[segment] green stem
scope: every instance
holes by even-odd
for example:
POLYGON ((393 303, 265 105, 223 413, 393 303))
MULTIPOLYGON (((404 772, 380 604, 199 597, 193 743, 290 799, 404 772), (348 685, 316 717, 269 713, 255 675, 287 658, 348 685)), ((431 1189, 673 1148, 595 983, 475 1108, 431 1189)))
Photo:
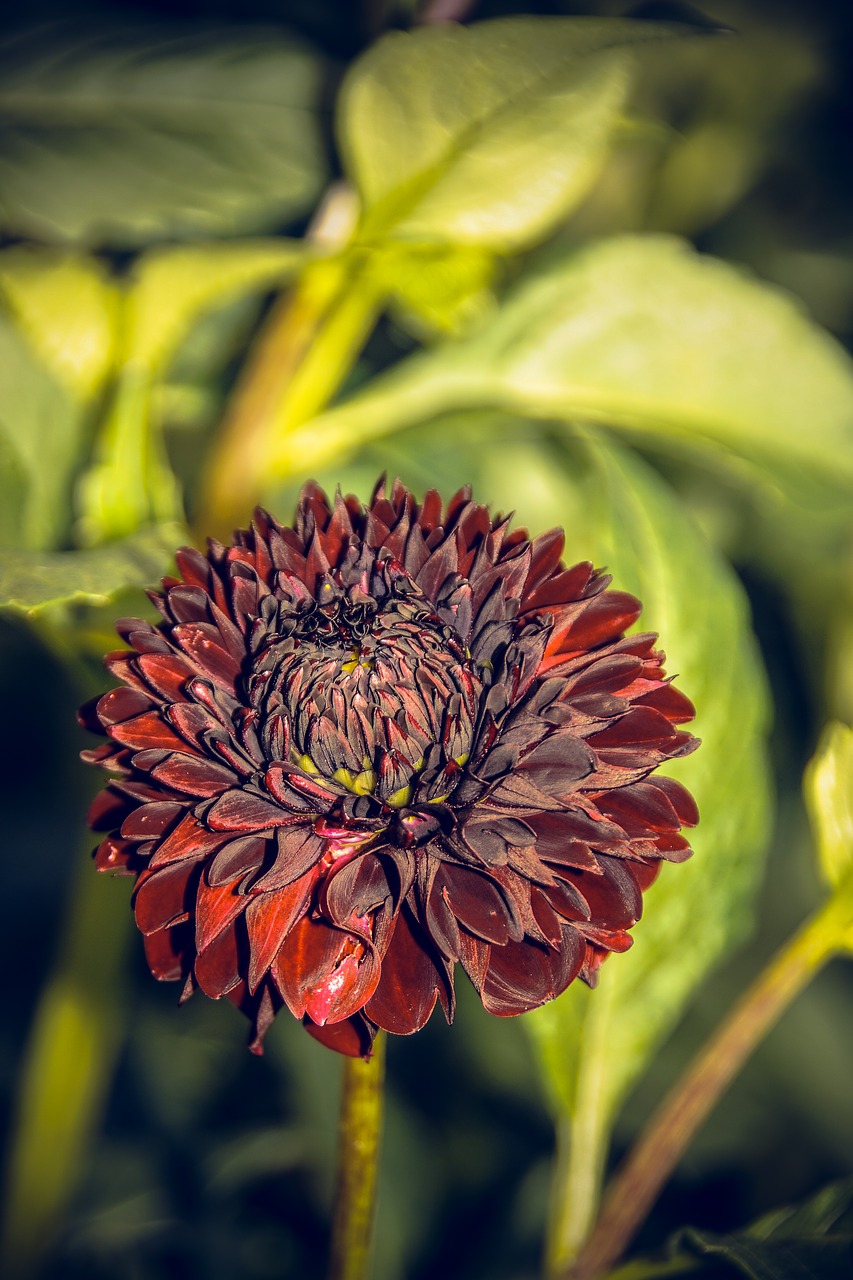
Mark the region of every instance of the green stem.
POLYGON ((329 1280, 365 1280, 368 1273, 375 1206, 382 1120, 385 1042, 385 1034, 379 1031, 370 1060, 349 1057, 345 1061, 339 1132, 339 1159, 335 1211, 329 1272, 329 1280))
POLYGON ((602 985, 591 1008, 587 1021, 585 1035, 589 1051, 582 1058, 575 1090, 574 1113, 562 1117, 557 1130, 557 1165, 552 1185, 552 1196, 547 1245, 547 1275, 553 1280, 563 1275, 592 1229, 600 1199, 607 1135, 607 1113, 601 1073, 597 1069, 601 1051, 589 1041, 600 1041, 609 1035, 610 988, 602 985))
POLYGON ((747 1059, 796 996, 842 944, 844 925, 836 897, 819 910, 778 952, 702 1050, 647 1127, 610 1184, 596 1227, 574 1264, 567 1267, 563 1275, 572 1280, 592 1280, 608 1271, 624 1252, 647 1215, 688 1144, 747 1059))
MULTIPOLYGON (((272 474, 271 460, 288 436, 324 409, 351 370, 377 320, 386 296, 372 271, 368 253, 344 249, 353 228, 352 192, 345 187, 332 191, 309 238, 330 250, 337 244, 341 252, 309 265, 293 290, 277 301, 249 356, 209 462, 195 522, 199 534, 227 534, 235 524, 244 524, 272 474)), ((301 470, 299 457, 294 466, 301 470)))

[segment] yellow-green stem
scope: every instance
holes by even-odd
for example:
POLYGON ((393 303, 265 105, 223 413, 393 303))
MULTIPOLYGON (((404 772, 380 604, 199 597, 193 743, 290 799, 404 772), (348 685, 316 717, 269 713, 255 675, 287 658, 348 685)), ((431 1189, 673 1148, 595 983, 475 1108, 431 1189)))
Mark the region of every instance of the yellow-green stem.
POLYGON ((339 1131, 338 1175, 329 1272, 329 1280, 366 1280, 369 1266, 379 1164, 383 1100, 385 1036, 381 1031, 377 1036, 371 1059, 349 1058, 345 1060, 339 1131))
POLYGON ((843 942, 844 930, 836 897, 819 910, 779 951, 696 1058, 652 1120, 612 1180, 595 1229, 573 1265, 568 1265, 563 1273, 569 1280, 593 1280, 607 1272, 623 1254, 692 1138, 747 1059, 795 997, 843 942))
POLYGON ((201 536, 212 533, 226 536, 232 527, 245 524, 254 503, 259 500, 270 472, 270 459, 289 434, 323 409, 349 373, 374 325, 382 302, 367 269, 359 269, 349 255, 312 263, 293 292, 278 301, 251 354, 213 454, 202 490, 195 524, 201 536))

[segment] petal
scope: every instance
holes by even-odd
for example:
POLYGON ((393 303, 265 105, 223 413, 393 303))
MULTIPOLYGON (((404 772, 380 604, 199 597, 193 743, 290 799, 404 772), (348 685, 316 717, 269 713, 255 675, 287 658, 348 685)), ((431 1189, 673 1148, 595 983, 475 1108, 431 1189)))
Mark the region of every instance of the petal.
POLYGON ((508 941, 513 931, 510 916, 504 896, 493 882, 484 875, 444 863, 436 875, 435 885, 445 892, 447 902, 456 917, 470 932, 486 941, 502 945, 508 941))
POLYGON ((233 789, 222 794, 207 811, 206 820, 211 829, 215 831, 238 831, 247 832, 258 831, 282 825, 293 824, 294 817, 279 807, 257 795, 241 789, 233 789))
POLYGON ((196 819, 192 813, 186 813, 179 823, 158 846, 153 855, 150 864, 152 869, 185 859, 198 859, 207 855, 220 847, 228 839, 224 834, 210 831, 196 819))
POLYGON ((554 951, 532 942, 510 942, 505 947, 491 947, 489 966, 482 990, 483 1004, 489 1012, 502 1016, 513 1016, 538 1007, 559 995, 579 973, 585 957, 585 942, 572 926, 564 926, 559 950, 554 951))
POLYGON ((253 993, 268 970, 289 932, 308 908, 317 876, 316 872, 310 871, 300 878, 280 888, 261 894, 250 901, 246 911, 246 923, 249 941, 249 990, 253 993))
POLYGON ((220 933, 226 928, 247 908, 247 897, 238 891, 239 881, 217 887, 211 887, 203 877, 198 886, 195 917, 196 927, 196 948, 200 955, 220 933))
POLYGON ((181 862, 153 872, 144 872, 137 883, 133 899, 134 912, 138 927, 144 934, 153 933, 185 917, 193 899, 197 869, 194 863, 181 862))
POLYGON ((190 957, 192 953, 191 931, 185 923, 144 935, 143 940, 146 959, 152 975, 160 981, 175 981, 183 978, 190 964, 190 957))
POLYGON ((186 751, 186 744, 163 719, 159 711, 150 711, 119 724, 113 725, 110 730, 110 735, 117 741, 138 750, 147 749, 162 749, 172 751, 186 751))
POLYGON ((396 918, 393 936, 382 963, 381 973, 375 993, 365 1006, 366 1016, 380 1027, 395 1034, 408 1035, 420 1029, 429 1019, 445 981, 434 962, 425 936, 405 905, 396 918))
POLYGON ((140 840, 151 840, 163 834, 185 810, 181 804, 173 802, 156 802, 148 804, 144 804, 138 807, 123 820, 121 831, 122 837, 140 840))
POLYGON ((294 1016, 301 1018, 306 1011, 319 1025, 342 1020, 360 1009, 374 989, 379 976, 379 966, 374 954, 364 940, 346 931, 332 927, 324 921, 303 916, 291 930, 286 945, 280 948, 272 965, 272 975, 294 1016))
POLYGON ((241 980, 239 969, 239 955, 236 931, 233 925, 222 931, 205 951, 196 958, 194 968, 195 975, 201 989, 210 997, 216 999, 231 992, 241 980))
POLYGON ((328 1023, 321 1027, 314 1023, 307 1017, 303 1019, 303 1026, 312 1037, 328 1047, 347 1056, 369 1058, 377 1029, 363 1014, 357 1013, 349 1018, 335 1023, 328 1023))
POLYGON ((152 775, 158 780, 175 789, 190 795, 202 798, 216 796, 236 784, 238 779, 236 774, 224 766, 207 759, 182 753, 174 753, 152 770, 152 775))
POLYGON ((206 879, 210 888, 216 888, 241 878, 249 871, 260 868, 270 843, 267 838, 251 835, 236 838, 224 845, 207 866, 206 879))

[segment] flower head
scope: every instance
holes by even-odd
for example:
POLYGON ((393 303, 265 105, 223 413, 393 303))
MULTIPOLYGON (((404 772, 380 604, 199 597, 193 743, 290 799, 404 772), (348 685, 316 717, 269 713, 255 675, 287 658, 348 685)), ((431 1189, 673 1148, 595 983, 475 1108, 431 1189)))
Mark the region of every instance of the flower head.
POLYGON ((556 997, 578 976, 591 984, 606 954, 625 950, 661 861, 683 861, 691 852, 679 829, 698 820, 693 800, 679 782, 651 775, 660 763, 693 750, 697 740, 674 726, 693 718, 693 706, 665 677, 653 634, 625 634, 641 607, 588 563, 562 566, 563 534, 556 530, 531 540, 460 490, 446 506, 432 490, 420 503, 397 481, 388 493, 381 482, 368 505, 306 485, 291 528, 260 510, 232 546, 177 552, 180 578, 167 578, 152 599, 164 618, 156 627, 134 618, 116 624, 129 648, 109 655, 105 665, 122 683, 83 712, 83 722, 109 740, 83 757, 114 775, 89 814, 92 827, 108 833, 95 853, 98 869, 135 875, 134 910, 154 976, 233 1001, 252 1019, 256 1051, 275 1013, 285 1004, 315 1037, 345 1054, 367 1054, 377 1028, 404 1035, 422 1028, 438 1002, 452 1020, 455 965, 460 964, 491 1013, 517 1015, 556 997))

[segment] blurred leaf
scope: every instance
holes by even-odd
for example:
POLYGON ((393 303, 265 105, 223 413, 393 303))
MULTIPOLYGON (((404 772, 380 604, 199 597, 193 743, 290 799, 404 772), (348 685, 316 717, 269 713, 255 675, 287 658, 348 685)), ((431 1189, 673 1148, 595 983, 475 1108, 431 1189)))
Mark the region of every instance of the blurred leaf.
POLYGON ((132 247, 161 238, 260 231, 307 212, 323 185, 326 167, 317 114, 322 72, 318 60, 303 44, 275 30, 194 28, 181 35, 153 27, 116 26, 102 21, 85 31, 77 23, 34 28, 0 42, 0 225, 9 232, 45 239, 132 247))
POLYGON ((698 255, 675 238, 624 236, 602 241, 553 264, 548 271, 521 284, 489 325, 471 338, 407 360, 350 401, 312 421, 283 443, 278 466, 315 465, 359 443, 454 408, 489 404, 536 416, 598 422, 658 439, 699 447, 721 459, 745 457, 770 468, 794 486, 803 473, 849 488, 853 482, 853 365, 841 346, 810 321, 792 299, 719 260, 698 255))
POLYGON ((50 549, 60 544, 68 532, 70 483, 82 442, 82 415, 72 396, 41 363, 17 326, 0 311, 0 383, 4 389, 0 406, 0 546, 50 549))
POLYGON ((703 742, 696 754, 666 769, 685 783, 697 800, 702 820, 691 840, 696 856, 684 866, 665 868, 649 894, 631 953, 605 965, 595 993, 575 984, 562 998, 526 1016, 557 1111, 568 1112, 595 1138, 586 1155, 594 1170, 603 1158, 609 1125, 617 1107, 709 969, 746 930, 769 830, 768 780, 765 753, 767 695, 744 595, 731 571, 706 544, 673 494, 638 458, 613 446, 589 445, 580 456, 538 461, 502 455, 501 466, 522 497, 534 491, 537 526, 560 521, 570 529, 571 559, 587 558, 608 566, 617 585, 638 595, 644 604, 641 628, 657 630, 668 657, 667 668, 698 708, 695 730, 703 742))
POLYGON ((800 1205, 773 1211, 740 1232, 726 1235, 686 1227, 668 1240, 666 1259, 637 1258, 607 1274, 609 1280, 673 1280, 690 1277, 700 1280, 720 1280, 724 1277, 746 1276, 751 1280, 848 1280, 853 1262, 853 1179, 848 1178, 828 1185, 800 1205))
POLYGON ((473 246, 408 246, 390 242, 371 261, 371 271, 380 277, 391 298, 391 309, 396 319, 417 338, 428 342, 437 336, 459 336, 481 323, 496 307, 492 288, 497 268, 493 254, 473 246))
POLYGON ((0 252, 0 289, 32 347, 56 379, 77 399, 87 402, 99 393, 110 371, 114 354, 118 303, 118 291, 102 263, 91 257, 31 246, 17 246, 0 252))
POLYGON ((99 438, 93 464, 81 477, 78 486, 79 518, 76 530, 79 541, 90 546, 135 534, 144 525, 179 521, 184 513, 180 486, 170 466, 158 423, 152 415, 153 376, 143 367, 129 363, 122 371, 99 438))
POLYGON ((243 295, 281 284, 297 271, 307 256, 305 242, 283 238, 272 238, 268 240, 245 240, 153 249, 139 258, 134 265, 133 280, 127 299, 127 331, 124 346, 126 357, 150 368, 164 366, 194 324, 205 312, 243 295))
POLYGON ((628 47, 691 30, 678 24, 658 24, 611 19, 537 17, 496 20, 468 26, 442 25, 388 34, 357 61, 344 82, 339 100, 337 131, 346 169, 360 190, 365 206, 363 234, 366 239, 388 232, 407 239, 447 240, 507 249, 533 243, 570 212, 589 191, 605 160, 629 84, 628 47))
POLYGON ((129 586, 143 586, 159 579, 168 568, 175 550, 188 540, 187 531, 179 525, 165 525, 145 529, 131 537, 90 550, 78 550, 51 554, 20 551, 0 551, 0 609, 7 608, 28 614, 35 614, 53 605, 72 602, 103 604, 119 591, 129 586))

